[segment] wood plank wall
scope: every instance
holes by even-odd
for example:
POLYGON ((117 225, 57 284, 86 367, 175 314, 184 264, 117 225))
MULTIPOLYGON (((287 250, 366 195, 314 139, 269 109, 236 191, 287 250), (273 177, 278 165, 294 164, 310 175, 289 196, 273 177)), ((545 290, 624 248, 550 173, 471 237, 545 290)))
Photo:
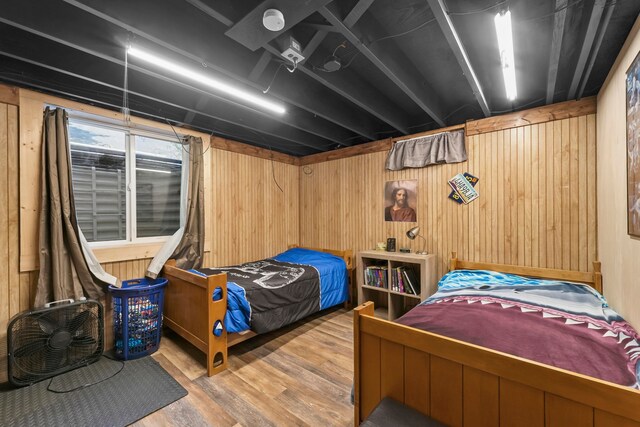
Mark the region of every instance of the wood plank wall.
POLYGON ((19 217, 18 172, 17 168, 19 144, 18 129, 18 106, 0 103, 0 232, 0 381, 6 379, 7 355, 6 332, 9 319, 18 312, 28 308, 31 300, 30 291, 33 278, 30 273, 19 273, 19 217))
POLYGON ((348 248, 357 251, 374 248, 377 242, 396 236, 398 247, 422 248, 422 240, 409 241, 404 233, 416 223, 384 222, 384 186, 386 181, 418 179, 417 222, 426 240, 426 250, 438 256, 438 278, 447 271, 447 260, 451 251, 456 251, 464 260, 589 271, 596 256, 596 193, 595 189, 596 139, 595 113, 467 136, 468 162, 392 172, 384 169, 387 152, 378 152, 302 166, 300 175, 301 209, 300 245, 348 248), (481 196, 469 205, 458 205, 447 198, 450 190, 446 180, 461 172, 468 172, 480 178, 477 188, 481 196))
POLYGON ((297 244, 299 239, 299 166, 218 149, 212 149, 212 169, 213 189, 211 218, 212 222, 211 251, 211 265, 227 265, 265 258, 286 249, 288 244, 297 244))

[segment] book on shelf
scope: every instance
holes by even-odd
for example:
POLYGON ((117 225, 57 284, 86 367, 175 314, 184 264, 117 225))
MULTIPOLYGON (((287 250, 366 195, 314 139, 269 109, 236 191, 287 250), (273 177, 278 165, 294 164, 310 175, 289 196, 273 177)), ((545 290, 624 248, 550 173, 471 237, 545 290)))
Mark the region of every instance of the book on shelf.
POLYGON ((388 288, 388 273, 387 275, 388 267, 386 266, 377 266, 373 265, 371 266, 367 266, 364 271, 367 286, 377 287, 382 288, 388 288))
POLYGON ((413 269, 404 267, 402 272, 405 282, 405 293, 407 293, 419 296, 421 292, 420 283, 413 269))

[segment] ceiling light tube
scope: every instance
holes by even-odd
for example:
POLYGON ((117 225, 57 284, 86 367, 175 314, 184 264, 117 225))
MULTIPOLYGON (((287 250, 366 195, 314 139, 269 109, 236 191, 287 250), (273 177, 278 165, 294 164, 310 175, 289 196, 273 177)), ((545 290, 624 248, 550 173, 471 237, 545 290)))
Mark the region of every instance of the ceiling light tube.
POLYGON ((515 73, 515 69, 512 32, 511 17, 510 11, 496 14, 495 19, 495 23, 501 62, 507 97, 511 101, 515 100, 517 95, 515 73))
POLYGON ((238 89, 200 73, 159 57, 155 55, 133 47, 129 47, 127 51, 130 55, 171 72, 190 79, 210 87, 216 90, 274 112, 283 115, 286 111, 283 106, 254 95, 240 89, 238 89))

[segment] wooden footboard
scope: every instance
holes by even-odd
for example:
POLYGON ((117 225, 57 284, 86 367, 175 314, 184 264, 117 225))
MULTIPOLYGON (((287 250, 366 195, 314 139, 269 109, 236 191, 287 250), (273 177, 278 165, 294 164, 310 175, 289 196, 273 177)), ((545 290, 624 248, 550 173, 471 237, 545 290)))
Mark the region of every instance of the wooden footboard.
POLYGON ((373 317, 373 303, 368 302, 354 309, 355 393, 355 426, 365 419, 382 398, 391 397, 445 424, 453 426, 528 426, 640 426, 640 391, 560 369, 373 317))
POLYGON ((223 321, 226 312, 227 300, 226 274, 222 274, 205 277, 175 267, 175 261, 171 260, 164 265, 163 274, 169 281, 170 285, 166 287, 165 292, 164 312, 163 321, 166 326, 172 329, 207 355, 207 372, 210 376, 226 368, 227 356, 226 329, 219 337, 212 334, 216 321, 223 321), (220 288, 221 300, 213 301, 212 296, 216 288, 220 288))

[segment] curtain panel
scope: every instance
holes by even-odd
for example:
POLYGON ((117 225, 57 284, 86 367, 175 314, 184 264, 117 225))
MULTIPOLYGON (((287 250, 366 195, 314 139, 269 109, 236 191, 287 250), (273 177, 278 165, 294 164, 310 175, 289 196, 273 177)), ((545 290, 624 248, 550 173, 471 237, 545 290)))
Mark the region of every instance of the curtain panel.
POLYGON ((69 141, 68 136, 68 119, 66 111, 61 108, 51 109, 47 107, 44 113, 42 136, 42 159, 41 202, 39 232, 40 268, 34 306, 39 307, 51 301, 66 299, 78 299, 84 296, 94 299, 101 298, 107 285, 116 283, 116 278, 103 271, 82 235, 77 222, 73 191, 69 141))
POLYGON ((189 166, 183 178, 183 199, 181 205, 181 227, 169 239, 150 263, 146 273, 147 277, 156 278, 167 260, 171 258, 176 259, 176 266, 185 269, 198 268, 202 266, 204 250, 204 157, 202 139, 198 137, 186 136, 183 144, 188 147, 189 166), (184 185, 186 180, 188 184, 184 185))
POLYGON ((435 164, 463 162, 467 160, 467 155, 465 146, 464 129, 459 131, 447 132, 396 142, 393 146, 388 155, 385 168, 388 170, 400 170, 406 168, 419 168, 435 164))

